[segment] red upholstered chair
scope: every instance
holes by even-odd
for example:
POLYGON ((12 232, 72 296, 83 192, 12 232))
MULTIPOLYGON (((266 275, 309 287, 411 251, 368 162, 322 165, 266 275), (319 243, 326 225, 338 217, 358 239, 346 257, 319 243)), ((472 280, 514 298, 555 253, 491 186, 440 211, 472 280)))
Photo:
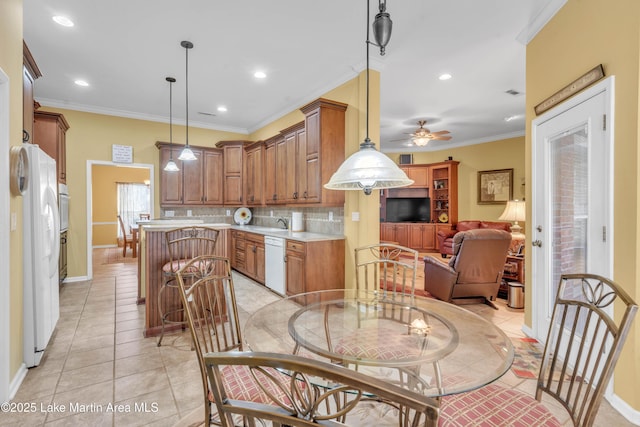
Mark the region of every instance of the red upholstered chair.
POLYGON ((557 426, 561 425, 541 403, 543 393, 559 402, 567 410, 574 426, 592 426, 605 390, 608 384, 637 311, 638 306, 618 284, 600 276, 588 274, 571 274, 560 277, 557 294, 537 383, 535 399, 520 391, 493 384, 468 393, 442 397, 440 427, 454 427, 470 425, 481 426, 557 426), (616 307, 616 317, 610 315, 615 301, 616 307))
POLYGON ((467 220, 463 221, 459 221, 451 230, 439 230, 436 236, 438 240, 440 252, 444 259, 447 255, 453 255, 453 238, 457 233, 474 229, 495 229, 507 231, 511 231, 511 223, 507 222, 499 222, 475 220, 467 220))

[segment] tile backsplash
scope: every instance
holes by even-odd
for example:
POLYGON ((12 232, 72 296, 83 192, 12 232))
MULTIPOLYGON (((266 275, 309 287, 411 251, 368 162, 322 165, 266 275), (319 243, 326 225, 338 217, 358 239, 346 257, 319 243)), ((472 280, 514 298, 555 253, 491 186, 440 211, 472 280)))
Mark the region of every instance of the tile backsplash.
MULTIPOLYGON (((285 218, 290 225, 293 212, 301 212, 303 217, 304 231, 327 234, 338 235, 344 235, 344 208, 340 207, 325 208, 313 207, 284 207, 274 206, 272 207, 251 207, 252 216, 251 225, 270 227, 282 227, 281 223, 277 222, 278 218, 285 218)), ((237 208, 229 207, 218 207, 185 207, 161 209, 161 217, 171 216, 175 219, 197 218, 203 220, 207 223, 223 223, 234 224, 233 215, 237 208)))

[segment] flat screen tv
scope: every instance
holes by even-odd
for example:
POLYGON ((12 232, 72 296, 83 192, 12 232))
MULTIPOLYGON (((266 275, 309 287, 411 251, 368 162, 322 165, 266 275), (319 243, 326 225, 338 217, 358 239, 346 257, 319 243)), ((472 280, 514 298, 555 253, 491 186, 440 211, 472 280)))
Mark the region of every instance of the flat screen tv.
POLYGON ((430 197, 422 198, 387 198, 386 203, 386 222, 430 222, 430 197))

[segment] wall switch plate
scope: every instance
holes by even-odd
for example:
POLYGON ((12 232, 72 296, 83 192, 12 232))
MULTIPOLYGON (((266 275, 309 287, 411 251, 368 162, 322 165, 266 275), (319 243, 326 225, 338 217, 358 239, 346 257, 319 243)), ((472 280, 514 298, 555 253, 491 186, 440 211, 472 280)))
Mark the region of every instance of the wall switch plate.
POLYGON ((360 216, 359 212, 352 212, 352 221, 357 222, 360 220, 360 216))
POLYGON ((273 210, 271 210, 270 213, 270 217, 273 217, 274 215, 273 210))
POLYGON ((190 217, 192 216, 192 210, 187 210, 187 216, 190 217))
POLYGON ((168 217, 174 217, 174 211, 172 210, 168 210, 166 211, 165 212, 165 216, 168 217))
POLYGON ((231 212, 228 208, 226 211, 226 216, 230 216, 231 214, 231 212))
POLYGON ((333 221, 333 212, 329 212, 328 215, 328 219, 329 221, 333 221))

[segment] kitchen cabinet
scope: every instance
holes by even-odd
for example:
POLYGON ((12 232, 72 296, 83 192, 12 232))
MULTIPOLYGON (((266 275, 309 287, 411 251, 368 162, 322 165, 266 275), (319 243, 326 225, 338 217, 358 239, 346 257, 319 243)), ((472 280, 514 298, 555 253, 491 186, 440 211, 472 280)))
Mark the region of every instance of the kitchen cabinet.
POLYGON ((344 289, 345 243, 343 239, 305 242, 287 239, 285 260, 286 270, 286 292, 288 296, 306 292, 333 289, 344 289))
POLYGON ((231 250, 230 263, 232 268, 242 272, 246 271, 245 270, 245 249, 246 245, 245 236, 245 232, 235 230, 231 230, 231 250))
POLYGON ((266 178, 264 165, 265 155, 265 146, 263 142, 257 142, 245 148, 246 158, 244 171, 245 183, 244 191, 245 191, 244 199, 247 206, 260 206, 264 204, 264 198, 265 178, 266 178))
POLYGON ((440 223, 456 224, 458 220, 458 182, 457 178, 458 174, 457 170, 459 162, 455 161, 448 161, 429 165, 431 192, 431 219, 440 223))
POLYGON ((298 189, 299 193, 299 200, 305 203, 315 203, 324 206, 343 206, 345 199, 344 191, 327 190, 322 186, 329 180, 345 159, 345 112, 347 108, 347 104, 337 102, 326 99, 320 98, 302 107, 301 111, 305 114, 305 152, 300 156, 299 161, 303 169, 299 172, 301 183, 298 189))
POLYGON ((159 142, 155 144, 159 148, 160 160, 160 206, 192 206, 196 205, 219 206, 223 205, 223 187, 222 183, 223 151, 215 148, 191 147, 197 160, 181 161, 177 159, 184 146, 173 144, 172 149, 168 143, 159 142), (173 159, 181 170, 173 172, 164 171, 164 167, 170 158, 171 151, 173 151, 173 159))
POLYGON ((230 262, 232 268, 240 272, 261 284, 265 284, 265 254, 264 235, 235 230, 231 230, 231 255, 230 262))
POLYGON ((429 169, 428 165, 404 165, 399 167, 407 174, 408 178, 414 180, 414 183, 409 186, 404 188, 427 188, 429 183, 429 169))
POLYGON ((240 206, 243 205, 243 170, 244 148, 249 141, 220 141, 215 146, 223 150, 223 178, 224 194, 223 192, 224 205, 240 206))
POLYGON ((301 163, 307 157, 302 153, 306 153, 306 131, 304 127, 304 122, 301 122, 281 131, 282 138, 277 141, 275 145, 276 168, 275 172, 276 190, 276 198, 274 202, 279 204, 286 203, 298 203, 300 192, 306 188, 306 174, 304 182, 300 182, 303 180, 304 167, 301 163))
POLYGON ((409 242, 408 247, 418 250, 435 250, 436 246, 436 239, 435 235, 436 225, 428 223, 413 223, 409 225, 409 242))
POLYGON ((33 136, 31 143, 37 144, 51 157, 56 161, 56 166, 58 182, 62 183, 66 183, 66 131, 70 128, 63 114, 45 111, 34 111, 33 136))
POLYGON ((263 177, 264 181, 265 201, 266 204, 275 204, 278 198, 278 191, 277 187, 278 183, 276 178, 277 174, 276 159, 276 145, 283 139, 280 135, 266 140, 264 146, 264 170, 263 177))
POLYGON ((60 237, 60 241, 59 264, 59 282, 61 286, 67 275, 67 255, 68 231, 62 231, 60 237))
POLYGON ((23 40, 23 142, 33 142, 34 112, 34 81, 42 75, 32 55, 27 46, 23 40))
POLYGON ((391 242, 395 242, 397 244, 402 246, 409 247, 409 224, 405 223, 380 223, 380 240, 391 242))

